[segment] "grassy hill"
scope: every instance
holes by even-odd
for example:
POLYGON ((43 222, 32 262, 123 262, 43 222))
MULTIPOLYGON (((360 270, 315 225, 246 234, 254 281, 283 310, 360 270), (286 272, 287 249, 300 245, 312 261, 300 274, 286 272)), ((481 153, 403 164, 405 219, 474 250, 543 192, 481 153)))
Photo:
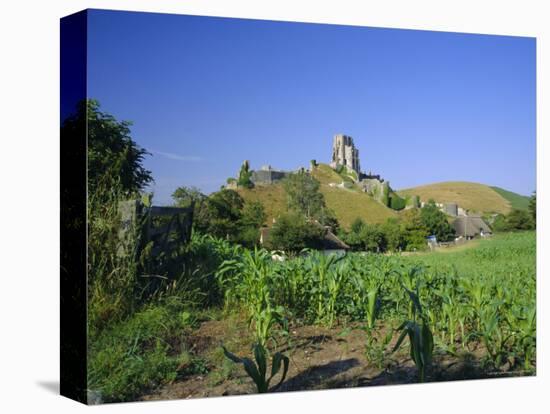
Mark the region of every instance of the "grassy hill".
MULTIPOLYGON (((328 207, 334 211, 341 226, 347 229, 358 216, 368 223, 383 223, 388 218, 397 216, 396 212, 384 206, 373 199, 354 185, 350 188, 338 188, 330 187, 328 183, 341 183, 344 179, 326 164, 320 164, 313 170, 312 174, 321 184, 320 190, 324 196, 328 207)), ((252 189, 244 189, 240 188, 237 190, 246 201, 259 201, 264 205, 268 218, 266 223, 271 224, 273 218, 279 214, 286 211, 286 195, 281 183, 272 185, 258 186, 252 189)))
POLYGON ((443 182, 400 190, 397 192, 402 195, 418 195, 423 202, 433 199, 437 202, 442 203, 456 202, 460 207, 473 211, 482 212, 493 212, 506 214, 518 203, 520 195, 503 190, 508 196, 503 195, 502 191, 498 191, 494 188, 483 184, 467 182, 443 182))
POLYGON ((512 208, 523 210, 527 210, 528 208, 530 198, 498 187, 490 187, 494 190, 507 200, 510 202, 512 208))

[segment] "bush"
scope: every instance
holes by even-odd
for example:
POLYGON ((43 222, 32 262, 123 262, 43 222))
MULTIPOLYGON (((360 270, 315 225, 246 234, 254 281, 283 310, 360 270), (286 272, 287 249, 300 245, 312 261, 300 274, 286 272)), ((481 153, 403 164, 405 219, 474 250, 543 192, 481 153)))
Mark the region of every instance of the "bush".
POLYGON ((405 208, 406 206, 406 200, 398 196, 396 193, 392 193, 390 199, 390 207, 394 210, 401 210, 405 208))
POLYGON ((535 229, 535 222, 531 213, 523 210, 513 209, 507 216, 501 215, 496 216, 492 224, 493 230, 497 232, 516 231, 527 230, 531 230, 535 229))

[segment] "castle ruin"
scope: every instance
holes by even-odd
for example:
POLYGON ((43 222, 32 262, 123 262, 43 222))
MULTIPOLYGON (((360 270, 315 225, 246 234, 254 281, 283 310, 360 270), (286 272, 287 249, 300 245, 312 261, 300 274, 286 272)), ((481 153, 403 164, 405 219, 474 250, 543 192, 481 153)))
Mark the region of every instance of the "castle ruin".
POLYGON ((289 172, 285 171, 277 170, 273 169, 270 165, 265 165, 259 170, 252 170, 251 180, 254 185, 269 185, 281 181, 289 175, 289 172))
POLYGON ((353 137, 341 134, 336 134, 333 139, 332 156, 331 167, 336 168, 340 165, 344 166, 354 171, 359 175, 360 173, 359 150, 355 146, 353 142, 353 137))

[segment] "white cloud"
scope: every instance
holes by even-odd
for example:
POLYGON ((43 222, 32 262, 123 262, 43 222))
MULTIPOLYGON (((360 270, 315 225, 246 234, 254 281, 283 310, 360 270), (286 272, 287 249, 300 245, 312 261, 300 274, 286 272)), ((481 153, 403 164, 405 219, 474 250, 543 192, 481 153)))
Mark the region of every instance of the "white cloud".
POLYGON ((204 160, 203 158, 199 156, 187 155, 183 155, 167 152, 158 151, 154 150, 150 150, 151 153, 154 154, 170 159, 179 161, 188 162, 199 162, 204 160))

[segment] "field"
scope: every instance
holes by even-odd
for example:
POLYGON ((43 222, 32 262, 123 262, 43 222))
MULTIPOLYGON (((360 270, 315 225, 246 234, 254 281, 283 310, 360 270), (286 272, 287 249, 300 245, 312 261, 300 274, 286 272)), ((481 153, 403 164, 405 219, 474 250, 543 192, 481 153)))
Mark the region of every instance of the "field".
MULTIPOLYGON (((444 182, 420 186, 408 189, 398 190, 398 194, 411 196, 418 195, 422 201, 426 202, 431 199, 441 203, 456 203, 461 207, 470 210, 482 213, 497 213, 508 214, 513 206, 507 197, 492 187, 478 183, 462 182, 444 182)), ((522 197, 514 193, 505 192, 517 196, 522 197)))
POLYGON ((90 388, 100 393, 104 401, 169 398, 183 398, 258 392, 271 361, 278 368, 268 390, 274 390, 286 370, 280 391, 333 388, 534 374, 536 365, 535 284, 535 232, 504 234, 480 241, 471 248, 454 251, 406 256, 351 253, 342 258, 311 252, 305 256, 278 263, 264 250, 247 250, 207 236, 194 237, 188 251, 193 260, 209 260, 209 266, 177 279, 178 287, 167 285, 161 297, 93 338, 90 356, 90 388))

